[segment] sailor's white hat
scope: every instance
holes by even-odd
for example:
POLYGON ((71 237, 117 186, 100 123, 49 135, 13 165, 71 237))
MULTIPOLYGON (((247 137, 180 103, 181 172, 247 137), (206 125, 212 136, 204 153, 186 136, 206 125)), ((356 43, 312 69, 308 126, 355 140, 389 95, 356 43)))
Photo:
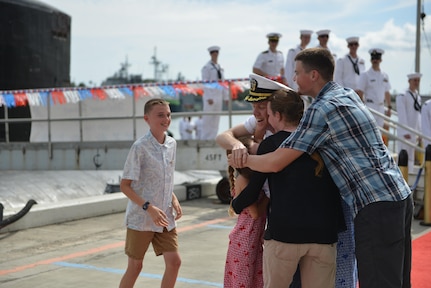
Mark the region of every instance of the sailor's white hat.
POLYGON ((319 36, 325 35, 329 35, 330 31, 329 29, 322 29, 324 30, 320 30, 315 33, 319 36))
POLYGON ((300 30, 300 35, 310 35, 314 32, 312 30, 300 30))
POLYGON ((216 52, 214 51, 218 52, 220 49, 220 47, 218 46, 214 46, 216 45, 208 47, 208 51, 211 53, 212 52, 216 52))
POLYGON ((246 101, 251 102, 257 102, 267 100, 272 94, 274 92, 281 89, 287 91, 292 90, 292 89, 281 83, 272 80, 262 76, 253 73, 249 75, 250 81, 250 87, 249 94, 245 98, 246 101))
POLYGON ((346 38, 347 43, 359 43, 359 37, 353 36, 351 37, 346 38))
POLYGON ((422 73, 416 72, 415 73, 411 73, 407 75, 407 76, 409 80, 412 79, 420 78, 422 77, 422 73))

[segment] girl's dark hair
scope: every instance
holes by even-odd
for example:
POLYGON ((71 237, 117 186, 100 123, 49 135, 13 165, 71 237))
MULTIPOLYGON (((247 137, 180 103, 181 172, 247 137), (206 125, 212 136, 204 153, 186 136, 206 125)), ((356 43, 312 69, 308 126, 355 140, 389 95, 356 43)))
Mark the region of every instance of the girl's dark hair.
MULTIPOLYGON (((274 112, 279 112, 283 117, 286 122, 292 123, 299 124, 304 112, 304 103, 302 99, 297 92, 291 90, 287 91, 283 90, 276 90, 268 100, 270 104, 271 110, 274 112)), ((322 176, 322 170, 324 166, 323 160, 318 152, 314 152, 310 157, 317 162, 315 170, 315 176, 322 176)))
MULTIPOLYGON (((230 190, 231 194, 232 195, 235 188, 235 172, 243 176, 244 177, 249 180, 251 177, 253 171, 249 168, 248 167, 240 168, 236 168, 236 169, 231 166, 228 166, 228 177, 230 186, 230 190)), ((253 140, 251 137, 241 137, 237 139, 249 150, 253 140)), ((232 200, 229 207, 228 212, 229 216, 233 216, 236 214, 235 213, 232 206, 232 200)), ((229 155, 233 152, 230 150, 226 150, 227 155, 229 155)))
MULTIPOLYGON (((241 168, 236 168, 236 169, 229 165, 228 170, 228 175, 230 186, 230 188, 231 192, 234 188, 234 185, 235 171, 239 174, 243 176, 247 179, 250 179, 252 173, 251 169, 247 167, 241 168)), ((241 137, 237 139, 249 150, 252 142, 254 140, 250 137, 241 137)), ((231 155, 231 150, 227 150, 227 155, 231 155)))
POLYGON ((282 115, 286 122, 292 123, 299 124, 304 112, 304 103, 302 99, 298 93, 293 90, 276 90, 268 99, 272 112, 278 112, 282 115))

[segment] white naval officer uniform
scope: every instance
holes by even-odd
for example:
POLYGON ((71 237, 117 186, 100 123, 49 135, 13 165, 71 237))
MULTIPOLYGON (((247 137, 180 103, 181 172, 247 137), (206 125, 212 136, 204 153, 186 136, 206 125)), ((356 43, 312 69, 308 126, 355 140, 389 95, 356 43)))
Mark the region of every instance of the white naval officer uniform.
MULTIPOLYGON (((361 74, 360 75, 358 86, 358 90, 363 91, 363 101, 367 107, 369 107, 383 114, 385 113, 384 100, 385 102, 385 93, 390 91, 391 87, 388 76, 385 72, 381 71, 375 71, 371 66, 367 71, 361 74)), ((370 55, 380 54, 380 56, 385 52, 381 49, 370 49, 370 55)), ((382 128, 384 124, 384 118, 375 116, 377 124, 382 128)), ((391 103, 386 103, 389 105, 391 103)))
MULTIPOLYGON (((209 87, 212 85, 204 85, 203 91, 203 112, 218 112, 222 111, 223 105, 223 100, 228 100, 228 93, 224 88, 220 86, 214 87, 209 87), (212 104, 208 104, 208 100, 212 100, 214 102, 212 104)), ((214 140, 218 133, 220 119, 220 115, 202 115, 202 131, 200 140, 214 140)), ((201 71, 202 79, 204 81, 224 81, 224 70, 219 64, 215 64, 210 59, 204 66, 201 71)), ((208 48, 209 52, 221 49, 217 46, 212 46, 208 48)))
POLYGON ((365 72, 365 60, 359 57, 357 58, 352 58, 349 53, 345 55, 345 56, 337 60, 337 64, 335 66, 334 77, 334 81, 341 85, 341 86, 350 88, 354 90, 358 90, 359 76, 360 74, 365 72), (359 73, 356 73, 354 67, 355 63, 357 65, 359 73))
MULTIPOLYGON (((288 50, 286 59, 285 70, 285 76, 287 84, 289 87, 296 91, 298 91, 298 86, 296 82, 294 81, 295 71, 295 58, 298 53, 303 50, 303 49, 299 43, 295 48, 292 48, 288 50)), ((311 97, 305 95, 301 95, 302 100, 303 98, 304 104, 304 111, 308 108, 312 101, 311 97)), ((311 30, 300 30, 300 36, 310 36, 314 32, 311 30)))
MULTIPOLYGON (((426 136, 431 137, 431 99, 429 99, 422 105, 421 116, 421 123, 422 133, 426 136)), ((431 145, 431 141, 429 140, 423 139, 424 149, 425 147, 425 150, 428 145, 431 145)))
MULTIPOLYGON (((319 37, 323 35, 328 35, 328 39, 329 39, 329 35, 331 31, 332 30, 326 29, 322 29, 324 30, 320 30, 315 33, 319 36, 317 37, 319 37)), ((331 50, 327 47, 324 47, 320 45, 320 43, 315 47, 320 48, 326 49, 329 51, 331 50)), ((331 52, 332 55, 334 60, 334 65, 337 59, 337 55, 331 52)))
POLYGON ((253 66, 255 68, 257 68, 261 70, 265 73, 272 77, 276 77, 280 76, 280 70, 283 68, 284 64, 284 57, 282 52, 278 50, 275 52, 269 51, 271 50, 268 50, 261 52, 258 56, 253 66))
MULTIPOLYGON (((361 74, 358 85, 358 89, 364 92, 363 100, 365 105, 383 114, 384 114, 385 110, 384 104, 385 96, 385 92, 390 91, 391 87, 388 76, 385 72, 380 71, 376 71, 371 68, 365 72, 361 74)), ((381 127, 383 127, 384 119, 380 117, 376 117, 377 124, 381 127)))
POLYGON ((288 50, 287 55, 285 69, 285 75, 288 86, 296 91, 298 90, 298 86, 294 80, 295 72, 295 58, 298 53, 303 50, 299 44, 298 44, 296 48, 292 48, 288 50))
MULTIPOLYGON (((416 91, 412 91, 408 88, 404 93, 397 95, 396 99, 396 103, 398 118, 398 122, 408 127, 416 130, 421 131, 421 113, 420 109, 421 101, 421 97, 416 91), (417 103, 415 106, 415 102, 417 103)), ((399 141, 398 142, 398 153, 403 149, 407 151, 408 155, 408 163, 409 171, 413 171, 412 170, 414 166, 415 154, 415 148, 410 146, 399 141)), ((397 136, 415 144, 416 144, 417 135, 399 126, 397 128, 397 136), (411 136, 409 139, 403 138, 407 135, 411 136)))
MULTIPOLYGON (((356 91, 358 86, 359 79, 359 75, 365 71, 365 62, 363 58, 359 57, 359 56, 355 58, 349 53, 343 57, 338 59, 335 66, 334 77, 334 81, 341 85, 341 86, 350 88, 356 91)), ((353 36, 355 37, 350 37, 346 39, 348 45, 355 43, 359 46, 359 37, 353 36)), ((356 45, 356 50, 358 47, 356 45)))
POLYGON ((287 53, 286 61, 285 66, 285 76, 288 86, 296 91, 298 90, 298 86, 294 80, 295 72, 295 58, 298 53, 304 49, 301 47, 302 41, 302 37, 305 36, 311 37, 311 36, 313 32, 312 30, 300 30, 300 35, 301 43, 299 44, 294 48, 289 49, 287 53))
POLYGON ((365 63, 364 59, 359 57, 353 59, 350 54, 347 54, 343 57, 338 59, 335 66, 334 77, 334 81, 341 85, 341 86, 350 88, 357 91, 360 75, 360 74, 365 72, 365 63), (357 70, 355 71, 354 65, 357 65, 357 70))
POLYGON ((180 134, 182 140, 192 140, 193 138, 194 125, 188 117, 183 117, 183 118, 180 122, 179 126, 180 134))

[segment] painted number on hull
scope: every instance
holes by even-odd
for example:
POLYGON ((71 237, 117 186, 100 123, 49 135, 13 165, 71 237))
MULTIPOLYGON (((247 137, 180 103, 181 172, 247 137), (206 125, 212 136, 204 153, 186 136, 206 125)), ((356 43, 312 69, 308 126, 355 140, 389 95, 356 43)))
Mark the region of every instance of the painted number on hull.
POLYGON ((205 160, 208 161, 221 161, 222 157, 222 155, 220 154, 208 154, 205 156, 205 160))

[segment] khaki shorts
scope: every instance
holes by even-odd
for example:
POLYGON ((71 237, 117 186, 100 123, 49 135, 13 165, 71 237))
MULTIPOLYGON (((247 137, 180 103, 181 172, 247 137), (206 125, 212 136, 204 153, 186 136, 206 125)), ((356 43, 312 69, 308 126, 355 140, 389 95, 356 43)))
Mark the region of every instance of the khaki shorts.
POLYGON ((127 228, 126 240, 125 245, 125 254, 134 259, 143 259, 146 252, 151 242, 156 256, 160 256, 165 252, 178 252, 178 237, 177 232, 175 228, 168 232, 165 227, 162 233, 155 232, 149 231, 140 231, 134 230, 127 228))
POLYGON ((286 243, 273 240, 265 240, 263 254, 263 271, 264 287, 286 287, 284 283, 291 283, 298 266, 300 266, 301 282, 302 287, 335 287, 336 255, 336 243, 332 244, 317 244, 313 243, 303 244, 286 243))

